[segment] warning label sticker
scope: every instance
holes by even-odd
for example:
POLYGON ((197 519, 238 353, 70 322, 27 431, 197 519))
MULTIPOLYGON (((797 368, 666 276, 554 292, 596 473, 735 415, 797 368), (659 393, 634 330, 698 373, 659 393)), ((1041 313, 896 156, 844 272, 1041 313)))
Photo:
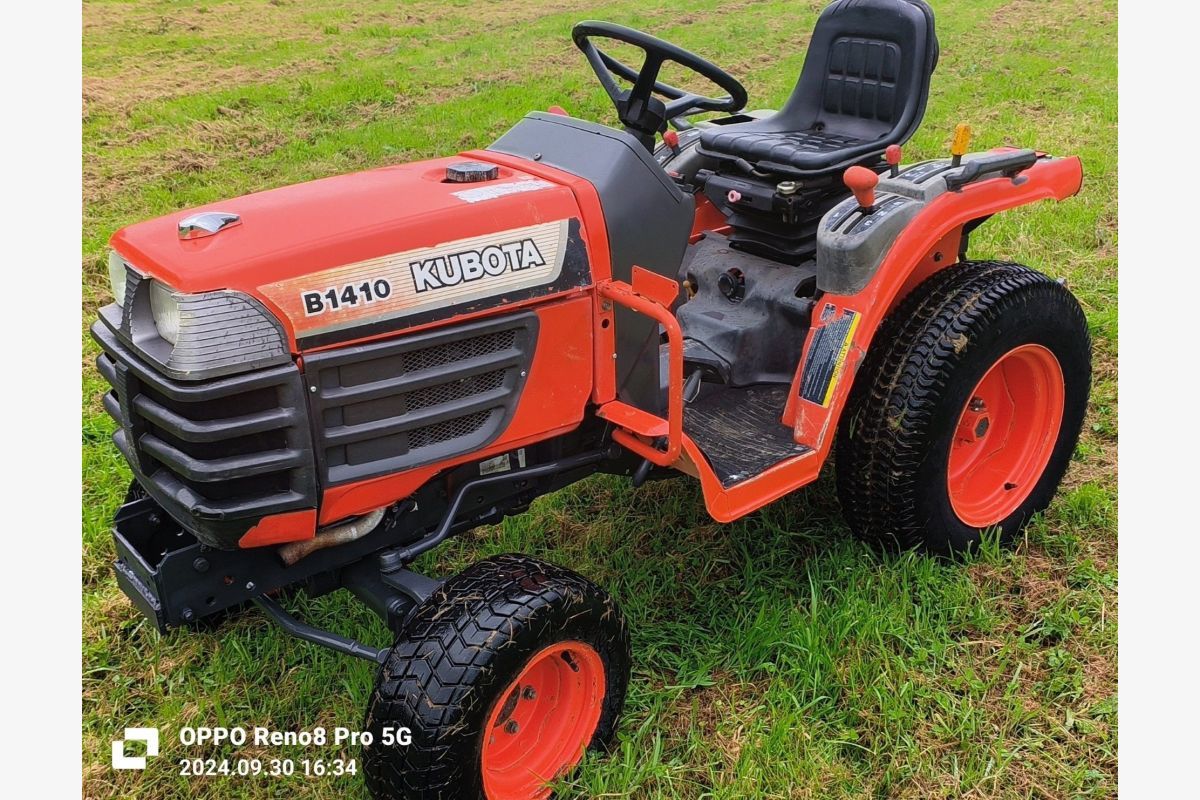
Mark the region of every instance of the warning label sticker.
POLYGON ((453 192, 455 196, 464 201, 470 203, 486 201, 513 194, 535 191, 549 188, 553 188, 557 185, 541 179, 522 179, 515 182, 485 185, 480 187, 453 192))
POLYGON ((860 318, 860 314, 846 309, 840 317, 834 318, 836 307, 827 302, 819 318, 825 323, 815 333, 805 361, 800 396, 806 400, 827 407, 832 399, 833 391, 843 371, 853 336, 860 318))

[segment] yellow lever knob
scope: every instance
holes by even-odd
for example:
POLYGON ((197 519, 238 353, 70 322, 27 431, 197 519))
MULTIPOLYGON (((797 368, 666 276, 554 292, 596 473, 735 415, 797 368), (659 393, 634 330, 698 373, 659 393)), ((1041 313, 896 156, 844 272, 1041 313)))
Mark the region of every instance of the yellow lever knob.
POLYGON ((964 123, 956 125, 951 146, 951 156, 961 157, 966 154, 968 150, 972 133, 970 126, 964 123))

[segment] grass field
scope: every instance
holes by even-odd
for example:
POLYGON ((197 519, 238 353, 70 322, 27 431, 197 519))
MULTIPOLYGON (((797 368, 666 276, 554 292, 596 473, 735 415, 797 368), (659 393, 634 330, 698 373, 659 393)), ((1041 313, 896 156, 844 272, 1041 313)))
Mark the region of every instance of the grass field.
MULTIPOLYGON (((848 537, 828 475, 813 488, 729 527, 706 518, 697 487, 683 479, 633 490, 622 480, 596 478, 538 502, 528 514, 473 533, 422 559, 424 570, 445 575, 486 554, 520 550, 572 567, 614 592, 632 623, 635 655, 633 683, 616 753, 588 762, 563 797, 1051 798, 1115 796, 1117 765, 1117 414, 1116 1, 935 0, 942 54, 923 128, 905 149, 907 161, 944 153, 955 122, 971 123, 980 149, 1008 142, 1083 157, 1086 176, 1082 194, 1066 203, 1028 208, 993 219, 972 238, 974 255, 1020 260, 1068 280, 1086 308, 1095 343, 1096 375, 1085 435, 1059 497, 1014 553, 988 551, 959 566, 914 555, 882 556, 848 537)), ((82 325, 84 786, 86 797, 163 798, 366 797, 360 778, 181 778, 175 761, 185 752, 173 737, 182 725, 261 725, 284 730, 360 723, 373 668, 285 637, 252 612, 207 631, 158 635, 138 617, 109 574, 112 551, 107 526, 130 477, 113 447, 86 327, 109 295, 104 264, 106 239, 117 227, 182 208, 283 184, 486 145, 527 111, 561 103, 577 116, 612 122, 608 101, 568 37, 572 23, 589 17, 641 27, 713 59, 744 80, 754 107, 778 107, 794 82, 820 1, 516 0, 492 5, 424 0, 271 0, 107 2, 84 1, 82 325), (127 724, 162 727, 164 749, 144 773, 111 771, 108 745, 127 724)), ((297 604, 309 620, 381 644, 387 632, 367 611, 340 594, 297 604)), ((296 758, 340 755, 327 747, 279 751, 296 758)))

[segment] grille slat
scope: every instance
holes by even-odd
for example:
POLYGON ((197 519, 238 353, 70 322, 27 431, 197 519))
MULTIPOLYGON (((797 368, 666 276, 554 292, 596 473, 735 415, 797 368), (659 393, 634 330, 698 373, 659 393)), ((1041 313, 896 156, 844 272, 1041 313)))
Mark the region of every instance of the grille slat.
POLYGON ((426 427, 414 432, 409 438, 410 449, 417 450, 469 435, 479 430, 487 420, 489 412, 477 412, 471 414, 426 427))
POLYGON ((452 383, 431 386, 407 393, 406 404, 410 413, 424 408, 476 396, 481 396, 502 388, 506 374, 506 370, 494 370, 484 374, 461 379, 452 383))
POLYGON ((416 431, 422 428, 440 424, 465 416, 502 408, 509 393, 503 386, 488 392, 476 394, 445 403, 426 407, 396 416, 354 425, 329 426, 324 433, 326 444, 337 445, 366 441, 374 438, 402 432, 416 431))
POLYGON ((121 414, 119 405, 119 401, 115 392, 110 392, 105 394, 102 400, 102 404, 105 411, 119 424, 121 421, 121 414))
POLYGON ((513 347, 517 334, 517 329, 509 329, 437 345, 410 352, 404 353, 403 358, 406 372, 418 372, 452 363, 463 362, 475 357, 502 351, 513 347))
POLYGON ((148 433, 139 438, 139 447, 176 474, 193 482, 211 482, 250 477, 282 471, 303 464, 305 454, 295 449, 270 450, 251 454, 208 459, 195 458, 156 436, 148 433))
POLYGON ((133 405, 137 412, 151 424, 170 430, 180 439, 195 442, 213 442, 285 428, 296 422, 297 412, 293 409, 274 408, 266 411, 212 420, 193 420, 175 412, 143 394, 134 398, 133 405))
MULTIPOLYGON (((322 400, 331 405, 345 405, 393 396, 399 392, 414 393, 426 388, 443 384, 445 380, 444 373, 431 369, 402 372, 399 377, 385 373, 386 377, 357 384, 324 388, 321 392, 322 400)), ((455 364, 456 374, 463 378, 518 365, 525 360, 525 354, 510 347, 495 352, 464 359, 455 364)))

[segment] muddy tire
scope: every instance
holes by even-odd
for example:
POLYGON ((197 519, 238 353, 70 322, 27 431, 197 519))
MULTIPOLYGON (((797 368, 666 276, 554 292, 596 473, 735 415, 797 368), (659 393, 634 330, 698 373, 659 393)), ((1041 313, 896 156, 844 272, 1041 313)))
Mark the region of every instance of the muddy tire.
POLYGON ((836 458, 838 494, 848 523, 856 534, 868 540, 905 548, 919 546, 940 555, 976 548, 986 530, 998 530, 1001 543, 1009 544, 1032 515, 1048 506, 1074 452, 1086 409, 1090 380, 1090 342, 1086 320, 1077 301, 1064 286, 1020 264, 968 261, 937 274, 915 289, 884 321, 859 371, 838 434, 836 458))
POLYGON ((373 734, 373 743, 363 750, 365 778, 372 795, 380 800, 416 800, 420 798, 510 800, 548 797, 548 783, 575 767, 586 749, 604 749, 611 743, 625 698, 630 669, 630 641, 624 617, 611 597, 590 581, 566 569, 516 554, 482 560, 444 583, 411 617, 379 671, 364 727, 373 734), (411 743, 388 746, 386 729, 411 731, 411 743))

